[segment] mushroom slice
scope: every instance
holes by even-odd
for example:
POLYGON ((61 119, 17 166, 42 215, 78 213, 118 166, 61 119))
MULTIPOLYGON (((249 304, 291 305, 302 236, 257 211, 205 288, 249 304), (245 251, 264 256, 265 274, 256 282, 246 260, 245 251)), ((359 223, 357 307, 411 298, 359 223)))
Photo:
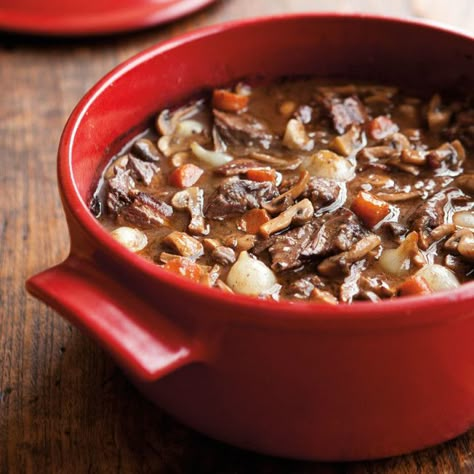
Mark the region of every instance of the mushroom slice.
POLYGON ((192 237, 184 232, 177 231, 173 231, 164 238, 162 242, 165 244, 170 246, 182 256, 187 257, 192 257, 196 258, 203 255, 204 251, 202 243, 198 240, 192 237))
POLYGON ((430 167, 434 169, 451 165, 458 167, 463 163, 466 157, 466 153, 462 144, 457 140, 450 143, 448 142, 435 149, 428 152, 426 158, 430 167))
POLYGON ((158 145, 159 150, 167 157, 169 157, 179 152, 187 151, 192 148, 192 144, 205 143, 209 140, 206 131, 199 122, 193 121, 186 121, 181 123, 182 127, 179 129, 179 133, 175 133, 172 135, 165 135, 159 138, 158 145), (200 127, 196 126, 197 123, 200 127))
POLYGON ((188 231, 194 235, 207 235, 209 232, 209 226, 205 221, 203 213, 204 197, 203 190, 197 187, 191 187, 176 193, 173 197, 171 202, 173 207, 178 210, 186 210, 190 215, 191 219, 188 225, 188 231))
POLYGON ((386 138, 387 139, 383 142, 393 148, 395 151, 400 152, 403 150, 409 149, 411 148, 411 144, 409 140, 404 134, 397 132, 386 138))
POLYGON ((390 203, 407 201, 413 199, 418 198, 422 195, 421 191, 416 190, 414 191, 407 192, 385 193, 376 193, 376 197, 390 203))
POLYGON ((429 236, 430 243, 438 241, 449 235, 450 235, 455 232, 456 228, 457 227, 453 224, 441 224, 432 230, 429 236))
POLYGON ((470 196, 474 196, 474 173, 466 173, 456 178, 455 183, 463 192, 470 195, 470 196))
POLYGON ((283 145, 292 150, 303 150, 307 151, 311 150, 314 146, 314 141, 308 135, 302 122, 297 119, 293 118, 288 121, 283 139, 283 145))
POLYGON ((352 125, 347 132, 342 135, 336 136, 329 144, 329 148, 340 155, 347 157, 354 153, 358 149, 359 149, 364 145, 366 141, 365 134, 361 133, 361 127, 354 125, 352 125))
POLYGON ((411 165, 422 166, 426 163, 427 159, 425 153, 418 150, 405 148, 401 151, 400 160, 404 163, 410 164, 411 165))
POLYGON ((157 131, 162 135, 171 135, 174 133, 179 122, 193 116, 199 112, 204 104, 204 100, 202 99, 172 111, 165 109, 157 116, 156 125, 157 131))
POLYGON ((231 234, 226 237, 223 242, 225 245, 233 248, 238 251, 244 251, 252 249, 255 245, 257 238, 255 235, 251 234, 237 235, 239 234, 231 234))
POLYGON ((268 221, 260 226, 259 232, 266 238, 275 233, 288 227, 292 224, 300 225, 310 220, 314 214, 314 207, 309 199, 303 199, 303 200, 295 204, 284 211, 278 216, 268 221))
POLYGON ((474 235, 472 230, 466 229, 459 229, 447 240, 444 246, 446 249, 452 253, 458 253, 465 259, 471 262, 474 262, 474 235))
POLYGON ((262 205, 270 214, 281 212, 290 205, 302 194, 304 193, 308 185, 310 178, 308 171, 302 169, 299 179, 297 183, 287 191, 273 199, 270 203, 262 205))
POLYGON ((309 298, 312 302, 322 303, 327 304, 335 305, 339 303, 337 298, 331 293, 329 291, 323 290, 316 288, 314 288, 311 292, 309 298))
POLYGON ((370 162, 370 163, 378 161, 380 159, 388 158, 397 155, 397 152, 391 147, 387 145, 379 145, 381 146, 366 147, 359 151, 357 155, 357 159, 360 160, 370 162))
POLYGON ((270 155, 258 152, 251 152, 250 157, 258 161, 265 163, 271 166, 276 170, 281 171, 291 171, 296 169, 300 166, 302 162, 302 158, 294 158, 290 160, 282 158, 275 157, 270 155))
POLYGON ((428 105, 427 112, 427 120, 430 131, 439 132, 448 125, 451 118, 451 111, 442 108, 442 102, 441 98, 439 94, 435 94, 431 99, 428 105))
POLYGON ((351 265, 366 256, 367 254, 380 245, 381 241, 380 237, 374 234, 370 234, 357 242, 346 251, 336 255, 327 258, 320 263, 317 268, 319 273, 325 276, 336 276, 342 273, 347 273, 351 265))
POLYGON ((397 157, 398 158, 392 158, 387 161, 386 164, 392 167, 393 167, 410 174, 414 176, 418 176, 420 174, 420 170, 419 167, 414 165, 405 163, 403 162, 397 157))
POLYGON ((470 210, 472 211, 460 211, 453 214, 453 223, 458 227, 464 228, 468 228, 474 230, 474 210, 470 210))

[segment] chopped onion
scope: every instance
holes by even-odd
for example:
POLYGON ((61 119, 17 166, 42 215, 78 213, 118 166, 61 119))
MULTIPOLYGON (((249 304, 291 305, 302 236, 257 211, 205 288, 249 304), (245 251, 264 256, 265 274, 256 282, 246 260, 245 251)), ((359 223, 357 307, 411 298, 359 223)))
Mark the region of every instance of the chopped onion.
POLYGON ((227 284, 234 292, 247 295, 252 295, 256 296, 268 292, 277 283, 277 279, 271 269, 267 267, 264 263, 250 256, 247 251, 242 251, 239 256, 238 260, 234 263, 229 272, 227 278, 227 284))
POLYGON ((427 264, 420 269, 415 275, 423 277, 426 281, 428 285, 433 292, 448 290, 456 288, 460 286, 458 279, 452 271, 441 265, 435 264, 427 264))
POLYGON ((190 147, 195 156, 200 160, 214 167, 221 166, 233 160, 234 158, 226 153, 207 150, 200 145, 196 142, 193 142, 190 147))
POLYGON ((393 249, 385 249, 380 257, 379 262, 380 266, 386 273, 397 276, 401 276, 407 274, 412 267, 412 259, 419 251, 417 244, 418 242, 418 234, 415 232, 411 232, 397 248, 393 249))

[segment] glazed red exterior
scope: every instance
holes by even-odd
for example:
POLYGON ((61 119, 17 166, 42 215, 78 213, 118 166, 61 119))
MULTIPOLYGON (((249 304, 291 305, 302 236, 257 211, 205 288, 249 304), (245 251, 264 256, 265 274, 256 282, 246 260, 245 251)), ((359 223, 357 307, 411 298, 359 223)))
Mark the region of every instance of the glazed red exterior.
POLYGON ((47 35, 66 35, 70 36, 94 34, 108 34, 144 28, 171 21, 193 12, 210 4, 216 0, 46 0, 1 0, 0 5, 0 29, 4 29, 17 32, 47 35))
POLYGON ((87 202, 98 178, 97 170, 163 106, 180 102, 205 87, 225 84, 243 77, 309 74, 403 84, 450 87, 460 80, 474 84, 474 41, 471 36, 441 27, 409 21, 374 17, 307 14, 250 20, 211 27, 150 48, 116 69, 93 88, 75 109, 64 131, 59 152, 59 184, 71 235, 71 256, 67 261, 28 280, 28 290, 87 332, 109 350, 146 396, 187 424, 211 436, 245 448, 271 454, 308 459, 341 460, 372 458, 400 454, 441 442, 468 430, 474 423, 474 287, 471 282, 452 292, 377 303, 331 306, 257 300, 206 288, 168 273, 122 248, 104 231, 87 210, 87 202))

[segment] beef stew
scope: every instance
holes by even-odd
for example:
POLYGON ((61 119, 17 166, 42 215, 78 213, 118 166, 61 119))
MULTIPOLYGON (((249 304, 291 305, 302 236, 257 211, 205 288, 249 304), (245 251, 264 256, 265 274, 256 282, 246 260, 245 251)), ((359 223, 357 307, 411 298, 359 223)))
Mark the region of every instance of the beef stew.
POLYGON ((474 278, 474 97, 463 94, 417 94, 382 85, 332 83, 328 85, 314 79, 297 79, 252 86, 239 82, 233 89, 215 89, 210 97, 201 98, 173 110, 160 111, 153 128, 136 138, 120 155, 113 158, 104 172, 91 203, 91 210, 117 241, 168 270, 221 290, 266 298, 300 300, 334 304, 362 300, 377 301, 398 296, 426 294, 455 287, 474 278))

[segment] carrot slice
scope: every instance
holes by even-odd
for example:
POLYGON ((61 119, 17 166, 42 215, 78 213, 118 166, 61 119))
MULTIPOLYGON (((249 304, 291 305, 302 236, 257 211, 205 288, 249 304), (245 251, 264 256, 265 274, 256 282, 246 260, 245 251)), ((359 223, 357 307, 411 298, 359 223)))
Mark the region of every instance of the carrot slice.
POLYGON ((227 90, 223 89, 214 89, 213 94, 212 102, 214 107, 220 110, 230 112, 236 112, 244 109, 247 107, 249 100, 249 96, 233 93, 227 90))
POLYGON ((246 232, 252 234, 257 234, 261 225, 269 221, 270 218, 267 212, 263 209, 252 209, 245 214, 241 219, 241 228, 246 232))
POLYGON ((376 140, 380 140, 384 138, 397 132, 399 129, 396 123, 395 123, 389 118, 385 116, 379 116, 369 122, 367 130, 368 134, 371 138, 376 140))
POLYGON ((253 181, 261 182, 265 181, 269 181, 275 183, 277 176, 275 169, 264 169, 254 168, 256 169, 251 169, 247 171, 247 178, 253 181))
POLYGON ((201 277, 203 272, 200 266, 194 262, 188 259, 184 258, 176 258, 170 260, 166 262, 163 268, 174 273, 185 277, 195 282, 200 282, 201 277))
POLYGON ((412 276, 406 280, 399 286, 398 290, 399 296, 405 296, 426 295, 432 292, 427 282, 424 277, 418 276, 412 276))
POLYGON ((369 227, 373 227, 389 214, 390 210, 390 207, 388 203, 379 199, 367 192, 360 191, 354 199, 351 208, 354 213, 369 227))
POLYGON ((181 166, 174 170, 169 177, 169 183, 173 186, 180 188, 185 188, 193 186, 199 179, 203 173, 203 169, 191 163, 189 163, 181 166))

